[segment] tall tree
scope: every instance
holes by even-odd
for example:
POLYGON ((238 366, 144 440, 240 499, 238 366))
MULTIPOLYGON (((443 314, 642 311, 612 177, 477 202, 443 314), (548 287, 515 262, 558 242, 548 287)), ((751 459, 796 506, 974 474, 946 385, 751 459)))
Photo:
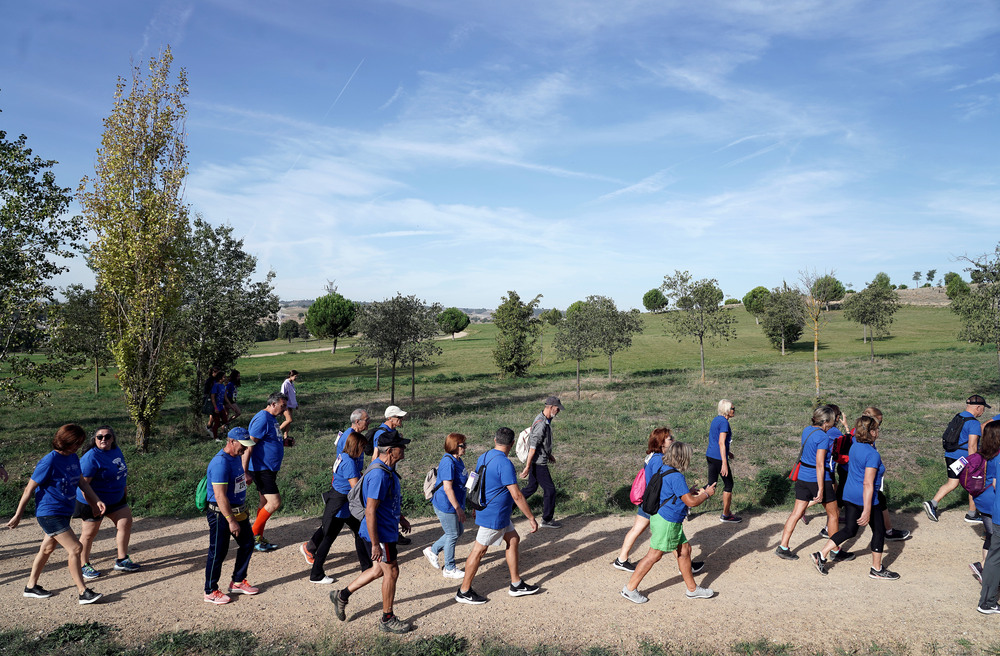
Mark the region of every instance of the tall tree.
POLYGON ((668 331, 680 341, 690 337, 699 343, 701 367, 701 379, 703 383, 706 377, 704 347, 705 341, 728 340, 736 337, 735 326, 736 319, 731 311, 719 305, 725 296, 715 279, 704 279, 693 281, 689 272, 676 270, 674 276, 665 276, 661 289, 667 298, 675 304, 676 310, 668 314, 668 331))
POLYGON ((523 303, 516 291, 509 291, 493 314, 493 321, 497 329, 496 343, 492 355, 501 377, 522 377, 526 375, 533 358, 535 343, 539 336, 540 320, 534 316, 534 311, 543 296, 537 295, 531 302, 523 303))
POLYGON ((800 271, 800 279, 803 287, 802 292, 806 316, 812 328, 813 333, 814 359, 814 372, 816 399, 819 400, 820 381, 818 363, 818 348, 821 329, 825 323, 825 312, 828 302, 832 300, 829 296, 829 284, 820 281, 832 279, 836 281, 832 273, 819 276, 814 272, 805 271, 800 271))
POLYGON ((661 312, 666 308, 668 301, 662 292, 657 288, 653 288, 646 292, 643 297, 643 306, 649 311, 655 314, 661 312))
POLYGON ((614 353, 631 347, 633 335, 642 332, 643 324, 638 310, 627 311, 618 309, 612 299, 604 296, 588 296, 586 303, 587 307, 586 313, 591 324, 591 329, 594 347, 608 356, 608 381, 612 380, 612 360, 614 353))
POLYGON ((960 338, 983 345, 988 344, 997 346, 998 374, 1000 374, 1000 243, 992 254, 985 254, 976 259, 962 258, 970 264, 969 272, 977 274, 972 278, 979 282, 966 293, 952 299, 951 308, 960 317, 962 324, 960 338))
POLYGON ((874 340, 887 335, 895 313, 900 305, 897 292, 887 287, 879 285, 878 281, 874 281, 862 291, 851 295, 844 304, 844 315, 848 320, 858 323, 871 333, 870 346, 870 361, 874 362, 874 340))
POLYGON ((335 354, 339 337, 351 334, 350 329, 356 315, 357 308, 355 303, 347 299, 334 290, 315 300, 308 309, 305 319, 305 325, 311 334, 317 338, 324 339, 332 338, 334 342, 331 352, 335 354))
POLYGON ((442 311, 436 320, 438 325, 443 333, 451 335, 454 340, 455 334, 462 331, 469 325, 470 321, 469 316, 457 307, 450 307, 442 311))
POLYGON ((936 276, 937 271, 936 269, 932 269, 927 271, 926 276, 926 280, 927 284, 932 285, 936 276))
POLYGON ((558 326, 554 341, 554 347, 563 357, 574 360, 576 364, 577 398, 579 399, 581 394, 580 373, 581 361, 594 353, 596 347, 587 305, 576 306, 572 313, 568 308, 565 319, 558 326))
POLYGON ((300 331, 299 323, 294 319, 289 318, 282 322, 279 327, 278 338, 281 339, 287 339, 288 343, 291 343, 292 339, 299 337, 300 331))
POLYGON ((75 284, 63 289, 65 300, 52 308, 50 319, 54 322, 54 332, 49 346, 53 352, 63 354, 75 367, 92 366, 94 375, 94 394, 100 394, 100 374, 107 371, 107 366, 112 357, 108 347, 108 339, 102 319, 99 295, 94 290, 86 289, 83 285, 75 284))
POLYGON ((878 272, 870 284, 871 285, 876 286, 887 289, 892 289, 891 278, 884 272, 878 272))
POLYGON ((183 101, 188 92, 186 73, 181 69, 174 84, 170 82, 171 53, 169 48, 158 58, 150 59, 148 81, 135 66, 130 85, 119 77, 111 113, 106 119, 93 179, 84 177, 77 196, 95 240, 89 253, 102 297, 102 309, 129 414, 136 427, 136 443, 140 450, 147 450, 152 428, 167 394, 176 388, 184 368, 182 311, 184 274, 188 260, 188 207, 181 201, 187 169, 184 135, 185 107, 183 101))
MULTIPOLYGON (((411 371, 411 403, 415 403, 415 368, 417 363, 426 364, 433 364, 432 357, 442 352, 441 348, 436 345, 433 341, 438 332, 440 316, 444 315, 439 304, 433 304, 429 306, 419 306, 412 319, 415 333, 412 341, 405 348, 402 358, 402 362, 409 362, 411 371)), ((463 314, 468 322, 468 317, 463 314)))
POLYGON ((830 303, 839 301, 845 297, 846 290, 843 284, 834 276, 835 271, 815 279, 808 291, 809 295, 823 304, 825 310, 829 310, 830 303))
POLYGON ((539 363, 544 364, 543 354, 544 344, 544 335, 546 326, 558 326, 562 320, 563 316, 561 311, 555 308, 551 308, 540 313, 538 319, 540 320, 539 341, 539 363))
POLYGON ((919 284, 919 282, 923 274, 919 271, 915 271, 912 277, 913 280, 915 284, 919 284))
POLYGON ((759 286, 749 291, 742 299, 744 307, 755 319, 756 324, 760 326, 760 319, 770 299, 771 292, 765 287, 759 286))
POLYGON ((279 301, 273 290, 274 271, 269 271, 262 281, 252 282, 256 273, 257 259, 245 251, 243 239, 234 239, 232 226, 214 227, 200 216, 195 217, 188 239, 188 249, 191 255, 184 279, 182 315, 183 341, 193 371, 187 384, 191 414, 198 415, 202 404, 204 381, 213 365, 226 372, 233 367, 239 358, 247 354, 255 341, 259 324, 274 315, 279 310, 279 301))
POLYGON ((780 348, 782 356, 786 355, 786 348, 801 338, 805 325, 805 314, 802 296, 799 290, 789 287, 786 282, 781 287, 777 287, 769 293, 767 302, 762 313, 762 329, 765 335, 775 348, 780 348))

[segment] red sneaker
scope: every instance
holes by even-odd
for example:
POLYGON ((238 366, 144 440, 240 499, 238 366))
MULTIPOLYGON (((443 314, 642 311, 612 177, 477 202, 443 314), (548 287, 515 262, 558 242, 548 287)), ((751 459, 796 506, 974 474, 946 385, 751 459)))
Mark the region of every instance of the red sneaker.
POLYGON ((246 579, 241 582, 231 582, 229 586, 229 591, 231 594, 240 593, 250 595, 254 595, 258 593, 259 589, 250 585, 246 579))
POLYGON ((300 551, 304 558, 307 564, 312 565, 314 562, 314 555, 308 550, 307 545, 308 543, 305 542, 300 545, 300 551))
POLYGON ((204 595, 204 602, 220 605, 224 605, 230 602, 231 598, 217 589, 212 592, 204 595))

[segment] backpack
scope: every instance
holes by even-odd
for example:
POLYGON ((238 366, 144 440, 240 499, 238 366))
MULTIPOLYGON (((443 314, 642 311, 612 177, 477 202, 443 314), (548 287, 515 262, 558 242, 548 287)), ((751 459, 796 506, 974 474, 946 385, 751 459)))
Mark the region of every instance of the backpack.
POLYGON ((195 492, 195 506, 200 511, 205 511, 207 507, 207 488, 208 484, 207 480, 207 476, 203 476, 197 484, 195 492))
MULTIPOLYGON (((467 503, 473 510, 480 511, 484 509, 489 503, 485 497, 486 492, 484 480, 487 466, 491 460, 484 459, 483 464, 475 471, 470 474, 466 482, 467 498, 467 503)), ((494 498, 503 492, 502 488, 494 498)))
POLYGON ((978 453, 972 453, 966 459, 967 461, 965 466, 959 474, 958 480, 961 485, 968 493, 974 497, 978 496, 984 492, 986 487, 985 477, 987 461, 978 453))
POLYGON ((853 443, 853 433, 846 433, 836 438, 831 450, 834 463, 846 467, 849 463, 849 452, 850 448, 853 443))
POLYGON ((433 467, 428 470, 423 483, 423 490, 425 500, 430 500, 434 494, 444 483, 437 483, 437 467, 433 467))
POLYGON ((649 454, 646 458, 643 465, 639 470, 633 481, 630 491, 629 500, 635 505, 640 505, 642 502, 643 494, 646 487, 645 470, 645 466, 649 461, 653 454, 649 454))
POLYGON ((347 500, 350 512, 353 517, 359 520, 363 520, 365 516, 365 508, 366 504, 362 498, 362 484, 365 476, 374 468, 378 467, 395 475, 397 474, 387 467, 379 460, 375 458, 364 470, 361 477, 358 482, 350 491, 347 496, 347 500))
POLYGON ((979 421, 974 417, 968 417, 962 416, 960 412, 954 416, 949 423, 942 436, 942 445, 945 452, 956 451, 959 447, 961 434, 965 424, 968 421, 979 421))
POLYGON ((677 499, 676 495, 672 495, 666 499, 663 503, 659 501, 663 478, 668 474, 679 471, 672 467, 659 470, 650 480, 646 482, 646 486, 642 496, 642 502, 641 507, 644 512, 651 516, 657 513, 662 506, 671 501, 677 499))
POLYGON ((528 440, 532 426, 527 428, 520 432, 517 438, 515 446, 515 454, 517 458, 521 463, 525 463, 530 449, 528 444, 528 440))

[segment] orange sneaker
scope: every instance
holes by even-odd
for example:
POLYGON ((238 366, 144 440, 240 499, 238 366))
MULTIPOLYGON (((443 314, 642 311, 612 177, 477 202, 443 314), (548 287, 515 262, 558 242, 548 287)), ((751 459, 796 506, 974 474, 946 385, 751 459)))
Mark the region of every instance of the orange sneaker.
POLYGON ((300 551, 304 558, 307 564, 312 565, 314 562, 314 554, 310 552, 307 547, 307 543, 303 542, 300 546, 300 551))
POLYGON ((204 595, 204 601, 208 603, 219 605, 228 604, 232 599, 217 589, 212 592, 204 595))
POLYGON ((246 579, 241 582, 230 582, 229 589, 230 594, 240 593, 250 595, 254 595, 258 593, 259 589, 250 585, 246 579))

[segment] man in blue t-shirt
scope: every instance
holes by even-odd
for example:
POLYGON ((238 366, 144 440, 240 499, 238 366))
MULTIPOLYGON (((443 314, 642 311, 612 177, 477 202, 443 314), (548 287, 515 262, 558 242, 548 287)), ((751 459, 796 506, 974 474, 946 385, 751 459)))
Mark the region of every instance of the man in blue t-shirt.
POLYGON ((529 520, 531 534, 538 530, 538 524, 517 484, 517 474, 508 454, 513 446, 515 437, 513 430, 506 426, 497 430, 494 440, 495 448, 480 456, 476 464, 476 472, 485 464, 481 484, 485 491, 486 507, 476 512, 475 522, 479 527, 476 540, 466 562, 464 579, 455 596, 456 602, 470 604, 485 604, 489 599, 476 593, 470 586, 483 556, 490 545, 498 543, 502 538, 506 543, 505 555, 510 577, 509 595, 514 597, 537 594, 540 588, 522 580, 519 571, 519 536, 511 520, 512 506, 516 505, 529 520))
POLYGON ((287 396, 279 391, 269 395, 266 408, 258 412, 250 422, 248 430, 250 438, 254 443, 242 456, 242 462, 246 472, 247 483, 256 484, 260 496, 260 500, 256 517, 252 528, 255 543, 254 547, 256 551, 267 552, 275 550, 277 546, 264 539, 263 531, 269 517, 281 507, 281 499, 276 482, 276 477, 282 463, 285 445, 290 446, 294 444, 293 438, 283 438, 279 432, 276 418, 284 414, 288 400, 287 396))
POLYGON ((411 442, 394 430, 383 433, 379 448, 379 454, 361 477, 361 495, 365 508, 360 534, 368 546, 373 564, 372 568, 362 573, 344 589, 329 594, 339 620, 346 621, 346 607, 351 594, 379 578, 385 577, 382 586, 383 612, 379 627, 381 631, 393 633, 405 633, 414 629, 413 625, 396 617, 393 610, 395 592, 399 571, 397 553, 398 527, 407 533, 410 529, 409 521, 401 514, 401 490, 399 478, 395 471, 396 464, 405 458, 405 446, 411 442))
MULTIPOLYGON (((953 470, 952 465, 961 458, 977 452, 978 440, 982 433, 981 425, 978 420, 987 408, 991 408, 982 396, 976 394, 969 397, 966 402, 966 409, 957 416, 965 419, 958 441, 958 447, 954 450, 945 453, 945 459, 947 480, 939 489, 932 499, 923 503, 924 510, 929 518, 936 522, 939 518, 938 504, 946 495, 959 487, 959 473, 953 470)), ((968 495, 969 511, 965 516, 965 520, 970 523, 982 523, 982 519, 976 509, 973 497, 968 495)))
POLYGON ((229 603, 232 598, 217 588, 223 563, 228 553, 230 535, 236 539, 238 547, 229 593, 257 594, 258 590, 247 582, 248 567, 254 544, 245 502, 247 481, 241 458, 247 448, 255 445, 246 429, 238 427, 229 431, 225 446, 211 460, 207 469, 207 518, 209 526, 209 546, 206 563, 205 602, 219 605, 229 603))

